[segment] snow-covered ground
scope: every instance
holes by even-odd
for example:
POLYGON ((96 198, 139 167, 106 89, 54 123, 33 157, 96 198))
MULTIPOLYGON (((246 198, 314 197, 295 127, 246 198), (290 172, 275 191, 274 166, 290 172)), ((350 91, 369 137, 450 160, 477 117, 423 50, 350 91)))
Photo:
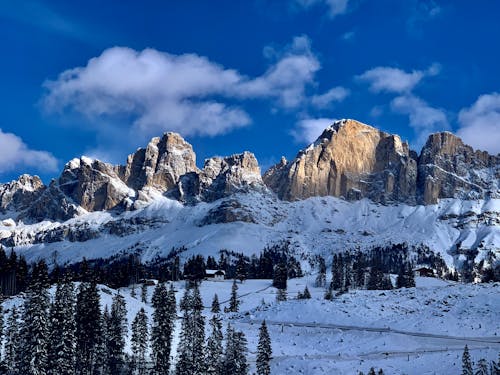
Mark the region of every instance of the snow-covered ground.
POLYGON ((359 248, 365 248, 392 243, 425 244, 435 251, 440 253, 449 265, 456 265, 461 261, 453 246, 460 241, 462 249, 479 248, 478 261, 490 250, 500 259, 500 199, 468 201, 453 199, 441 200, 438 205, 410 206, 402 204, 386 205, 376 204, 366 199, 352 202, 332 197, 317 197, 295 202, 280 201, 272 195, 254 192, 246 194, 237 194, 224 200, 190 206, 161 197, 142 209, 117 215, 110 212, 92 212, 63 223, 44 222, 31 225, 17 223, 14 227, 10 221, 8 226, 0 226, 0 238, 15 237, 17 245, 16 250, 24 254, 29 261, 44 257, 50 262, 56 260, 60 264, 79 261, 84 257, 89 259, 140 250, 143 261, 159 256, 166 256, 172 248, 186 247, 187 251, 180 256, 184 258, 193 254, 216 255, 222 248, 250 254, 259 253, 266 245, 286 240, 301 254, 320 254, 329 259, 333 252, 359 248), (247 218, 247 222, 239 221, 224 223, 207 224, 221 205, 229 201, 236 201, 238 206, 232 210, 247 218), (80 228, 83 232, 94 231, 87 241, 81 242, 49 238, 41 243, 33 244, 40 233, 54 232, 58 235, 69 232, 73 228, 80 228), (125 221, 141 221, 141 225, 129 224, 121 235, 110 234, 109 225, 125 221))
MULTIPOLYGON (((255 363, 258 329, 263 319, 267 321, 272 342, 273 354, 272 369, 274 374, 356 374, 360 370, 366 373, 370 367, 383 368, 386 374, 436 374, 443 375, 460 373, 462 349, 467 344, 475 361, 481 358, 496 360, 500 349, 500 284, 457 284, 429 278, 417 278, 417 287, 390 291, 353 291, 329 301, 323 299, 324 290, 313 286, 314 277, 310 276, 288 281, 288 301, 279 303, 275 301, 276 290, 271 286, 271 280, 248 280, 238 285, 241 302, 240 312, 236 314, 222 314, 225 326, 229 322, 246 333, 249 344, 249 362, 253 368, 255 363), (313 295, 311 300, 295 300, 297 293, 303 290, 306 284, 313 295)), ((200 288, 206 316, 210 316, 210 307, 213 296, 216 292, 223 308, 229 298, 232 282, 228 280, 223 282, 204 281, 200 288)), ((130 296, 130 288, 124 288, 119 291, 126 298, 129 325, 139 309, 143 306, 149 315, 152 311, 151 307, 130 296)), ((111 304, 112 295, 118 292, 100 285, 102 306, 111 304)), ((182 281, 175 284, 178 302, 182 297, 185 287, 182 281)), ((3 303, 6 309, 21 302, 19 298, 12 298, 3 303)), ((148 292, 150 298, 155 287, 149 287, 148 292)), ((177 342, 177 336, 174 341, 174 348, 177 342)))

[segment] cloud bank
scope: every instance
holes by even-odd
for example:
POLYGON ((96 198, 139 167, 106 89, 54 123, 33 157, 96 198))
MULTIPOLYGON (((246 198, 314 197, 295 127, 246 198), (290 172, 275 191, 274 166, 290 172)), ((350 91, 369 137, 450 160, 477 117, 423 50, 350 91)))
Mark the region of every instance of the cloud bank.
POLYGON ((101 117, 117 118, 131 117, 134 130, 140 130, 142 135, 148 136, 166 130, 177 131, 184 135, 201 135, 214 136, 250 124, 250 116, 239 105, 240 101, 251 99, 271 99, 277 107, 289 109, 299 106, 305 99, 305 88, 314 81, 315 72, 320 69, 320 63, 311 51, 308 37, 296 37, 273 64, 260 77, 248 77, 232 69, 228 69, 197 54, 176 55, 151 49, 140 51, 122 47, 115 47, 105 50, 100 56, 90 59, 86 66, 63 71, 56 80, 45 82, 46 94, 42 100, 43 107, 49 112, 75 111, 93 119, 101 117))
POLYGON ((24 143, 22 139, 14 134, 4 132, 0 128, 0 173, 9 172, 13 171, 21 167, 30 167, 43 172, 51 172, 56 171, 58 166, 57 160, 51 153, 44 151, 32 150, 24 143))
POLYGON ((433 76, 439 73, 441 67, 437 64, 433 64, 426 70, 415 70, 411 72, 407 72, 401 69, 397 68, 382 66, 371 69, 356 77, 358 81, 364 82, 369 84, 369 89, 376 93, 382 92, 393 93, 409 93, 425 76, 433 76))

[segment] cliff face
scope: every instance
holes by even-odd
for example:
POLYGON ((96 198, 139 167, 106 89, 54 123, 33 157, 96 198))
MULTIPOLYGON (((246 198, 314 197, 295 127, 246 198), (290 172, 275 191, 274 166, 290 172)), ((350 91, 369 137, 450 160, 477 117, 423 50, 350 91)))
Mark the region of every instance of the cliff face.
POLYGON ((284 160, 269 170, 264 176, 265 183, 283 199, 292 200, 329 195, 351 199, 359 199, 364 197, 383 202, 399 201, 413 203, 415 199, 415 191, 417 172, 417 166, 415 155, 411 154, 407 143, 403 143, 399 137, 381 131, 353 120, 341 120, 327 128, 314 144, 299 153, 295 159, 288 163, 284 160))
POLYGON ((282 161, 268 170, 264 176, 264 183, 282 199, 294 200, 317 196, 333 195, 351 200, 365 198, 384 203, 396 202, 434 204, 440 198, 452 198, 473 199, 499 196, 500 159, 485 152, 477 151, 466 145, 457 137, 447 132, 431 134, 419 157, 398 136, 385 133, 372 127, 353 120, 341 120, 326 129, 316 142, 300 152, 295 159, 290 162, 282 161))
POLYGON ((430 135, 420 155, 418 167, 419 171, 418 188, 424 204, 435 204, 439 198, 447 198, 451 197, 465 199, 475 199, 487 197, 499 197, 500 157, 490 155, 486 152, 475 151, 469 146, 464 144, 461 139, 448 132, 443 132, 430 135))

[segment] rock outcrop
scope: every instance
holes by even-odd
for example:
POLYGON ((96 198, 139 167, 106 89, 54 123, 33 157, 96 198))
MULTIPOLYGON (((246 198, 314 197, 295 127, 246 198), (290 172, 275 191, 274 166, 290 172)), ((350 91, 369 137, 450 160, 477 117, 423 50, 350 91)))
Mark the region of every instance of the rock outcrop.
POLYGON ((117 167, 120 177, 126 185, 135 190, 140 190, 146 188, 153 188, 159 191, 165 192, 173 188, 175 188, 181 176, 191 172, 197 172, 196 161, 196 156, 191 145, 184 140, 178 133, 166 133, 162 138, 156 137, 151 140, 146 148, 140 148, 133 154, 129 155, 126 166, 117 167))
POLYGON ((17 211, 17 212, 25 210, 35 201, 39 198, 46 188, 41 180, 38 176, 32 176, 25 174, 20 176, 18 180, 15 180, 5 184, 0 184, 0 213, 5 213, 8 211, 17 211))
POLYGON ((418 173, 418 188, 421 195, 422 204, 434 204, 441 198, 479 199, 487 196, 499 197, 500 164, 500 157, 491 155, 483 151, 475 151, 469 146, 464 144, 461 139, 449 132, 443 132, 430 135, 419 157, 418 173))
POLYGON ((477 199, 488 197, 500 197, 499 185, 500 175, 500 156, 494 156, 482 151, 475 151, 456 136, 448 132, 431 134, 420 155, 410 150, 407 143, 403 143, 398 136, 388 134, 353 120, 342 120, 336 122, 325 130, 315 143, 300 152, 294 160, 288 162, 284 159, 265 173, 264 181, 281 199, 294 200, 315 196, 333 195, 351 200, 355 199, 368 198, 380 203, 401 202, 412 204, 434 204, 441 198, 477 199))
POLYGON ((288 163, 284 159, 277 165, 271 168, 264 176, 265 184, 276 192, 280 198, 288 200, 304 199, 313 196, 324 196, 329 195, 351 199, 369 198, 375 201, 386 202, 397 201, 414 203, 417 174, 417 166, 416 155, 410 151, 407 143, 403 143, 398 136, 389 134, 353 120, 342 120, 336 122, 325 130, 315 143, 300 152, 294 160, 288 163))
POLYGON ((111 210, 127 203, 127 198, 133 198, 135 195, 134 191, 128 188, 115 172, 115 167, 109 164, 83 157, 82 158, 73 160, 67 163, 58 181, 58 187, 64 195, 87 211, 111 210))

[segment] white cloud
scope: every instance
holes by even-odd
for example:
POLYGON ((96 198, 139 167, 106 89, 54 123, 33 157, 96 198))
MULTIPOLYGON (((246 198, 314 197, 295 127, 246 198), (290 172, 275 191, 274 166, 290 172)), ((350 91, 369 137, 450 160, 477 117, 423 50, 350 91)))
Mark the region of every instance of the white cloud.
POLYGON ((57 160, 51 153, 44 151, 31 150, 23 141, 21 138, 11 133, 5 133, 0 128, 0 173, 12 171, 20 167, 31 167, 40 171, 51 172, 57 170, 57 160))
POLYGON ((408 73, 398 68, 386 67, 376 67, 365 72, 357 77, 358 80, 366 82, 370 85, 370 90, 377 93, 380 92, 387 92, 402 93, 411 91, 420 81, 424 76, 423 72, 419 71, 415 71, 408 73))
POLYGON ((311 51, 309 40, 305 37, 296 37, 290 47, 280 53, 279 59, 261 76, 254 78, 247 77, 232 69, 228 69, 196 54, 173 55, 148 48, 139 52, 129 48, 115 47, 105 50, 100 56, 90 59, 85 67, 74 68, 61 73, 57 80, 44 82, 47 92, 41 103, 48 112, 59 112, 70 109, 93 118, 133 118, 133 131, 139 130, 144 137, 168 130, 177 131, 184 135, 217 135, 251 123, 249 115, 233 103, 239 100, 261 98, 274 100, 280 107, 293 108, 305 101, 305 87, 314 82, 314 74, 321 66, 311 51))
POLYGON ((429 134, 435 132, 449 129, 449 123, 445 112, 441 109, 432 107, 423 100, 410 94, 405 95, 394 98, 391 102, 391 109, 396 112, 408 115, 409 117, 409 124, 414 130, 417 136, 414 147, 421 147, 425 142, 429 134))
POLYGON ((335 120, 327 118, 318 118, 314 119, 310 118, 301 120, 297 123, 297 127, 291 132, 296 141, 300 143, 312 143, 321 135, 325 128, 332 124, 335 120))
POLYGON ((433 76, 439 74, 441 68, 439 64, 434 63, 427 70, 414 70, 411 72, 406 72, 402 69, 390 67, 378 67, 371 69, 356 77, 360 81, 368 83, 371 91, 375 92, 408 93, 426 76, 433 76))
POLYGON ((268 57, 275 55, 279 59, 261 76, 251 79, 243 79, 239 82, 229 89, 232 94, 244 98, 276 98, 281 106, 285 108, 294 108, 301 104, 305 99, 305 89, 306 85, 313 82, 315 73, 320 69, 320 65, 317 59, 311 51, 310 42, 309 38, 303 36, 294 38, 292 44, 282 53, 276 51, 270 52, 269 47, 265 53, 268 57))
POLYGON ((460 126, 456 134, 462 138, 465 143, 470 145, 477 149, 484 150, 494 154, 500 153, 500 93, 494 93, 481 95, 473 105, 460 111, 458 119, 460 126))
POLYGON ((343 87, 338 86, 331 89, 325 93, 320 95, 315 95, 311 97, 311 104, 318 108, 327 108, 331 103, 336 102, 341 102, 350 94, 349 90, 343 87))
POLYGON ((347 13, 348 10, 349 0, 296 0, 296 4, 306 9, 316 5, 321 4, 327 7, 329 11, 329 16, 332 18, 347 13))

